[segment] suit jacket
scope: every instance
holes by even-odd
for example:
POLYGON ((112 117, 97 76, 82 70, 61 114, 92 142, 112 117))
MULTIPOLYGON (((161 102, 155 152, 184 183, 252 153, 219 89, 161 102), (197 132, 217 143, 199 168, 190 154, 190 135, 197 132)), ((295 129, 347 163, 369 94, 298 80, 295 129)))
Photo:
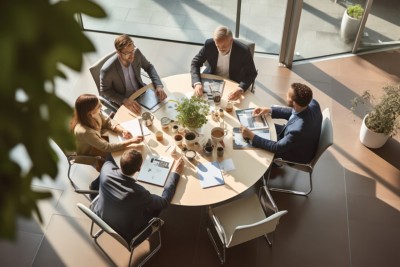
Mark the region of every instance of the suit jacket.
MULTIPOLYGON (((255 67, 254 61, 249 49, 245 45, 234 39, 233 41, 229 67, 229 79, 239 83, 239 87, 246 91, 254 81, 257 75, 257 71, 255 67)), ((193 59, 191 63, 191 71, 192 85, 197 82, 201 82, 200 71, 200 67, 207 61, 209 64, 209 68, 207 71, 207 73, 215 74, 218 58, 218 50, 213 39, 207 39, 203 47, 199 52, 193 59)))
POLYGON ((132 177, 124 175, 120 170, 110 154, 100 171, 100 187, 98 200, 91 204, 91 209, 125 239, 129 244, 132 238, 143 229, 151 218, 158 216, 162 209, 166 208, 174 195, 177 183, 180 177, 177 173, 171 172, 166 182, 162 196, 152 194, 142 186, 136 183, 132 177))
MULTIPOLYGON (((106 61, 101 69, 100 74, 100 91, 101 95, 120 106, 125 98, 126 87, 125 80, 122 68, 120 63, 118 59, 118 55, 116 54, 106 61)), ((142 80, 141 75, 141 70, 142 68, 146 71, 150 78, 152 82, 155 86, 163 86, 159 76, 154 67, 144 56, 139 49, 135 50, 134 60, 131 65, 133 69, 134 74, 138 82, 140 87, 146 86, 142 80)))
POLYGON ((256 135, 253 139, 252 144, 256 147, 263 148, 274 153, 276 158, 283 158, 283 159, 300 163, 309 163, 314 156, 318 145, 321 130, 322 116, 321 110, 319 104, 316 100, 312 100, 306 109, 299 113, 295 114, 293 118, 289 119, 292 114, 292 108, 284 107, 272 107, 272 118, 286 119, 288 121, 286 125, 280 133, 277 133, 278 137, 276 142, 262 138, 256 135))

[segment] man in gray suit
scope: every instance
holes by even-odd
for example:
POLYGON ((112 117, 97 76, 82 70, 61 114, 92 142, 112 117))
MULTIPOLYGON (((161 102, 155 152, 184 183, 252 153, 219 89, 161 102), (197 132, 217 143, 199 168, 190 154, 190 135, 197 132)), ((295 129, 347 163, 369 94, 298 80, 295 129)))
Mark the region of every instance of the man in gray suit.
POLYGON ((168 206, 175 193, 176 187, 182 173, 184 166, 182 158, 176 161, 165 184, 163 192, 161 196, 152 194, 142 186, 136 183, 132 176, 140 170, 143 161, 141 153, 133 149, 124 152, 121 158, 120 163, 121 168, 119 168, 109 153, 100 173, 100 188, 98 198, 92 203, 90 208, 126 240, 129 244, 134 235, 141 231, 151 218, 158 217, 159 213, 168 206))
POLYGON ((141 77, 141 68, 146 71, 155 87, 156 94, 162 102, 166 97, 161 80, 154 67, 134 44, 132 40, 127 34, 116 37, 114 44, 116 51, 115 55, 105 62, 100 72, 100 93, 106 98, 119 106, 123 105, 136 114, 141 114, 141 106, 134 100, 130 100, 129 96, 145 85, 141 77))
POLYGON ((253 112, 253 116, 259 116, 267 114, 271 114, 271 118, 283 119, 287 120, 287 124, 283 126, 281 125, 276 125, 277 141, 268 140, 256 135, 246 127, 241 127, 243 137, 251 142, 253 146, 265 149, 274 153, 276 158, 281 158, 285 160, 292 161, 299 163, 309 163, 314 156, 316 152, 319 140, 321 130, 322 116, 321 110, 318 102, 313 97, 312 90, 306 85, 299 83, 292 83, 287 93, 287 103, 289 107, 274 106, 270 108, 256 108, 253 112))

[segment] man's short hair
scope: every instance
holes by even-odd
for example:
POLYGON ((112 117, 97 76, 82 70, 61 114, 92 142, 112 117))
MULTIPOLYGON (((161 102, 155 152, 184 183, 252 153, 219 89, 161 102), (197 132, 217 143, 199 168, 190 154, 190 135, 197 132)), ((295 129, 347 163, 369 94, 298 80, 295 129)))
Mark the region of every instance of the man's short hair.
POLYGON ((132 175, 136 172, 139 171, 142 164, 143 160, 141 153, 136 150, 132 149, 131 149, 124 152, 120 160, 121 170, 123 174, 128 175, 132 175))
POLYGON ((132 44, 133 46, 133 42, 132 39, 126 34, 124 34, 117 37, 114 42, 115 49, 120 52, 126 47, 132 44))
POLYGON ((232 38, 232 32, 228 27, 224 26, 220 26, 215 29, 213 39, 216 40, 220 40, 228 38, 232 38))
POLYGON ((292 83, 291 85, 291 89, 292 87, 294 93, 292 97, 292 100, 302 107, 304 107, 308 105, 311 101, 313 97, 313 94, 311 88, 310 89, 307 85, 300 83, 292 83))

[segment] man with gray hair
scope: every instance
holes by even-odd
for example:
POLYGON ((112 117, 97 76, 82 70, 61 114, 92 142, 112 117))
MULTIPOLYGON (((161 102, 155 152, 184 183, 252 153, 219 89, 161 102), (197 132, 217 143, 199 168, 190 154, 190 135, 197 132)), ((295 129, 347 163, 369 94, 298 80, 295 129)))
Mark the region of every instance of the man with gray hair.
POLYGON ((191 72, 192 84, 195 91, 195 95, 200 96, 203 94, 203 87, 201 82, 200 69, 207 60, 209 66, 206 70, 205 73, 215 74, 232 80, 238 83, 238 88, 228 96, 228 100, 236 100, 240 98, 243 93, 247 90, 254 81, 257 75, 257 73, 251 52, 246 46, 233 38, 231 30, 224 26, 218 26, 214 32, 214 37, 206 40, 204 45, 197 55, 193 59, 191 63, 191 72))

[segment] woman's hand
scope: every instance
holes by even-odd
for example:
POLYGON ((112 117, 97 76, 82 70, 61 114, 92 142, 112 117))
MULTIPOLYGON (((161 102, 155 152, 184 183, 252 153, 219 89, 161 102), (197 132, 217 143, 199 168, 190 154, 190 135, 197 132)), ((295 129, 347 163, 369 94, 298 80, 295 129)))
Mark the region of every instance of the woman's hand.
POLYGON ((125 129, 123 129, 121 133, 122 137, 126 139, 131 139, 133 137, 131 133, 125 129))
POLYGON ((144 137, 143 139, 143 136, 135 136, 137 137, 133 137, 125 141, 126 146, 127 145, 134 144, 138 144, 143 141, 144 137))

